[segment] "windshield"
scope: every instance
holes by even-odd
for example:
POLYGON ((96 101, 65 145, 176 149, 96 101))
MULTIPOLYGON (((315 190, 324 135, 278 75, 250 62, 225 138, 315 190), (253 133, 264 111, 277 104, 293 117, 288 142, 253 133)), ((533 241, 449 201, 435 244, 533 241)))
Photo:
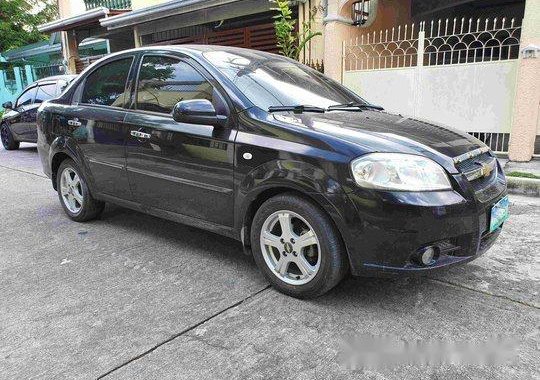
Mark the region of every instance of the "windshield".
POLYGON ((224 75, 233 82, 236 86, 253 104, 262 109, 267 110, 271 107, 278 106, 308 105, 325 108, 334 105, 355 102, 366 103, 361 98, 352 94, 338 83, 326 77, 320 73, 308 67, 279 56, 261 52, 245 50, 247 51, 210 51, 203 53, 205 58, 224 75))

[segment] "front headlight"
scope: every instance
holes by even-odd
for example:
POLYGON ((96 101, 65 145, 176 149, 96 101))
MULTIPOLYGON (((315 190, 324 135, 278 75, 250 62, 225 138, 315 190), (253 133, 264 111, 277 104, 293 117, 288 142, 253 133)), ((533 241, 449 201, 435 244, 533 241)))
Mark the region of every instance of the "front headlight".
POLYGON ((421 191, 450 190, 452 187, 447 175, 441 166, 428 158, 421 156, 407 154, 393 153, 372 153, 361 157, 352 161, 351 167, 354 178, 359 186, 368 188, 379 189, 403 191, 421 191))

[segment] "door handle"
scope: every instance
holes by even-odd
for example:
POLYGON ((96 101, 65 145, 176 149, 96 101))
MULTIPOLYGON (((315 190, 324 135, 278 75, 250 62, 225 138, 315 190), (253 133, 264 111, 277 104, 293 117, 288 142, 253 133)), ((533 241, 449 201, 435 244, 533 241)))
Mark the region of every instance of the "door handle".
POLYGON ((130 135, 139 139, 149 139, 151 138, 151 134, 146 133, 138 131, 133 131, 133 129, 130 133, 130 135))
POLYGON ((76 118, 68 120, 68 125, 78 127, 82 125, 82 123, 78 121, 78 118, 76 118))

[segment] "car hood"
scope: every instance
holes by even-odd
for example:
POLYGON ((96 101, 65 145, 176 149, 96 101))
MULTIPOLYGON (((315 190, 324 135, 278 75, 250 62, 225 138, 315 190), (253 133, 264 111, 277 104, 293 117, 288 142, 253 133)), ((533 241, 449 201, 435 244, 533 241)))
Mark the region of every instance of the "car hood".
POLYGON ((301 120, 302 124, 313 129, 355 143, 363 145, 368 144, 379 148, 375 150, 387 150, 396 144, 407 149, 423 153, 427 151, 434 151, 451 158, 456 157, 473 150, 485 146, 482 142, 468 134, 451 128, 412 118, 379 111, 366 110, 361 112, 353 112, 349 111, 341 112, 337 111, 320 114, 307 113, 294 116, 301 120), (383 144, 389 148, 377 147, 383 144))

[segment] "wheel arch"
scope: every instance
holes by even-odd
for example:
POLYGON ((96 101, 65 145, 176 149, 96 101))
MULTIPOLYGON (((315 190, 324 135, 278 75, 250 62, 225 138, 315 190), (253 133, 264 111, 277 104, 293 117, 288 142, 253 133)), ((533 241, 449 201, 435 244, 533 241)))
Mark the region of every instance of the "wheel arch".
POLYGON ((57 190, 57 171, 63 161, 67 159, 71 159, 79 166, 87 180, 87 184, 91 190, 94 188, 93 183, 93 178, 88 168, 83 159, 83 155, 77 143, 71 138, 67 138, 63 136, 58 137, 51 143, 49 156, 49 160, 51 171, 51 179, 54 190, 57 190))
POLYGON ((51 162, 51 177, 52 183, 54 190, 57 190, 57 172, 61 164, 61 163, 67 159, 72 159, 72 157, 66 153, 61 151, 62 152, 58 152, 52 157, 51 162))
POLYGON ((321 169, 305 163, 299 163, 289 162, 287 166, 280 162, 273 162, 264 165, 254 170, 243 179, 238 192, 237 201, 240 206, 238 215, 236 219, 236 225, 246 254, 251 254, 251 226, 258 209, 265 201, 280 194, 291 193, 303 198, 317 206, 328 215, 337 232, 345 245, 348 257, 350 252, 348 243, 349 239, 347 235, 346 211, 351 209, 352 205, 343 188, 332 178, 321 169), (268 177, 268 173, 274 174, 268 177), (258 176, 262 173, 263 177, 258 176))

